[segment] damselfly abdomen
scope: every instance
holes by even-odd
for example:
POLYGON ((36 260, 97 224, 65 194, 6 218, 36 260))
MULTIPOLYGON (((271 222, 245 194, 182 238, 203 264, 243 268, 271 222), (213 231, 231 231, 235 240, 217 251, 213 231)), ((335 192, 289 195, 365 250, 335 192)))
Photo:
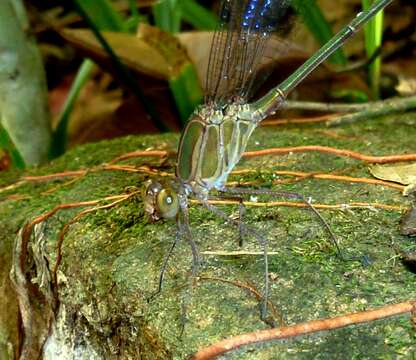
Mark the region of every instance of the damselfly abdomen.
MULTIPOLYGON (((222 0, 221 21, 218 31, 214 35, 207 73, 206 88, 207 93, 205 104, 197 109, 190 119, 182 134, 178 151, 176 173, 175 179, 167 186, 155 181, 148 181, 144 191, 145 210, 154 221, 163 218, 176 218, 178 227, 177 237, 164 263, 159 284, 160 288, 167 259, 183 233, 192 247, 195 267, 199 262, 198 253, 189 228, 188 201, 190 196, 202 202, 206 208, 233 224, 239 226, 242 231, 255 237, 263 247, 265 270, 264 304, 261 316, 265 316, 267 299, 268 281, 267 243, 263 236, 239 221, 231 219, 219 209, 209 203, 209 191, 214 189, 240 196, 251 194, 283 195, 300 198, 309 204, 301 195, 292 193, 280 193, 267 190, 229 189, 225 186, 228 176, 243 154, 251 134, 262 120, 277 110, 291 90, 320 64, 324 61, 364 24, 393 0, 380 0, 366 11, 361 13, 320 49, 285 81, 255 102, 247 103, 247 97, 253 84, 254 75, 258 69, 266 44, 273 29, 283 21, 290 1, 286 0, 248 0, 242 1, 222 0)), ((316 210, 310 206, 329 230, 326 223, 316 210)))

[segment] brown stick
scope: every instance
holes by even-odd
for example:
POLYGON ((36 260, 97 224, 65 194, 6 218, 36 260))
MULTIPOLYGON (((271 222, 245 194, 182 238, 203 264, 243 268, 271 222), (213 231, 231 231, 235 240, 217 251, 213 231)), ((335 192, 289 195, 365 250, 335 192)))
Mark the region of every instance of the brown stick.
POLYGON ((21 180, 26 181, 45 181, 57 179, 65 177, 70 177, 81 176, 86 174, 88 170, 79 170, 75 171, 67 171, 59 173, 55 173, 46 175, 36 176, 23 176, 21 180))
POLYGON ((245 152, 243 156, 248 158, 252 157, 268 155, 279 155, 291 153, 296 152, 320 152, 327 153, 343 157, 352 158, 366 162, 371 163, 389 163, 403 161, 416 161, 416 154, 404 154, 400 155, 380 156, 374 156, 362 154, 361 153, 348 150, 316 145, 311 145, 309 146, 287 147, 266 149, 262 150, 245 152))
POLYGON ((261 122, 260 126, 274 126, 278 125, 297 124, 309 124, 325 122, 329 121, 336 118, 339 115, 335 114, 331 114, 327 115, 324 115, 312 117, 304 118, 281 119, 273 119, 266 120, 261 122))
MULTIPOLYGON (((314 208, 318 209, 337 210, 341 210, 357 208, 366 208, 370 209, 372 208, 377 209, 375 208, 386 210, 401 211, 406 210, 406 207, 397 205, 392 205, 376 203, 354 202, 349 203, 341 204, 323 204, 313 203, 314 208)), ((308 208, 308 205, 302 202, 275 201, 269 202, 261 202, 243 201, 243 205, 247 206, 256 207, 276 207, 280 206, 289 207, 304 208, 308 208)), ((234 200, 209 200, 208 203, 215 205, 237 205, 242 203, 240 201, 234 200)), ((190 199, 190 203, 202 204, 199 200, 190 199)))
POLYGON ((121 156, 115 158, 108 163, 113 164, 119 161, 125 160, 130 158, 141 157, 158 157, 162 158, 177 155, 173 152, 171 152, 163 150, 151 150, 147 151, 135 151, 121 155, 121 156))
MULTIPOLYGON (((119 170, 135 172, 142 172, 152 174, 155 172, 151 169, 147 169, 143 168, 135 169, 129 166, 118 166, 113 164, 119 161, 137 157, 166 157, 175 156, 176 153, 162 150, 155 150, 153 151, 136 151, 125 154, 115 158, 108 164, 85 170, 71 171, 39 176, 24 176, 17 182, 0 189, 0 192, 11 190, 28 182, 35 181, 45 181, 68 177, 73 177, 82 176, 89 172, 104 170, 119 170)), ((244 157, 252 157, 268 155, 281 155, 293 152, 311 152, 316 151, 346 157, 352 158, 370 163, 390 163, 404 161, 416 161, 416 154, 408 154, 384 156, 375 156, 367 155, 345 149, 339 149, 330 147, 314 145, 308 146, 273 148, 256 151, 250 151, 243 154, 244 157)), ((160 174, 157 175, 166 176, 171 175, 167 173, 160 174)))
POLYGON ((377 179, 367 178, 360 178, 347 176, 343 175, 339 175, 320 173, 311 173, 291 171, 275 171, 274 174, 284 175, 286 174, 301 177, 310 177, 320 179, 342 181, 347 182, 360 183, 364 183, 368 184, 379 185, 396 189, 402 191, 404 190, 405 186, 399 184, 381 180, 377 179))
MULTIPOLYGON (((256 151, 250 151, 243 154, 244 157, 251 157, 269 155, 274 155, 285 154, 293 152, 312 152, 314 151, 332 154, 345 157, 353 158, 371 163, 387 163, 403 161, 412 161, 416 160, 416 154, 388 155, 390 156, 375 156, 367 155, 345 149, 339 149, 331 147, 316 145, 311 145, 307 146, 273 148, 256 151)), ((123 160, 136 157, 166 157, 175 156, 174 152, 159 150, 155 150, 153 151, 136 151, 122 155, 110 161, 110 164, 123 160)))
POLYGON ((391 305, 389 305, 373 310, 364 311, 326 319, 316 320, 294 325, 248 333, 232 337, 218 342, 201 350, 190 359, 192 360, 208 360, 213 359, 228 352, 235 350, 243 346, 274 340, 291 338, 322 331, 336 329, 348 326, 372 321, 416 311, 416 301, 409 301, 391 305))
MULTIPOLYGON (((374 185, 379 185, 392 188, 401 191, 405 190, 405 186, 395 183, 378 179, 368 178, 353 177, 349 176, 332 174, 328 173, 308 172, 293 171, 279 170, 271 172, 277 175, 282 175, 295 176, 299 178, 314 178, 328 180, 348 182, 357 183, 364 183, 374 185)), ((235 170, 231 172, 231 175, 237 175, 251 173, 256 173, 259 171, 255 169, 241 169, 239 170, 235 170)), ((241 184, 241 182, 230 182, 226 184, 241 184)))

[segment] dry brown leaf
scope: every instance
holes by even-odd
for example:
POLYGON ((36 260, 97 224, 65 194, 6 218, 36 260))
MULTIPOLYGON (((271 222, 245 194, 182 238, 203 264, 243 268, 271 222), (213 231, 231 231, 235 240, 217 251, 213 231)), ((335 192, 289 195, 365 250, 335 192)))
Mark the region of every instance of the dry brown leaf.
MULTIPOLYGON (((157 78, 167 80, 170 74, 169 64, 155 48, 136 36, 131 34, 111 32, 102 32, 103 36, 115 52, 126 65, 131 69, 139 73, 148 75, 157 78)), ((106 53, 96 39, 94 35, 90 30, 80 29, 66 29, 61 32, 64 37, 73 45, 86 52, 89 56, 95 60, 100 59, 108 62, 108 58, 106 53)))
POLYGON ((389 166, 375 165, 369 168, 369 170, 373 176, 379 179, 389 181, 396 182, 407 186, 403 191, 403 195, 406 196, 415 191, 416 191, 416 163, 412 164, 389 166))
POLYGON ((412 78, 408 77, 409 78, 404 77, 400 76, 402 77, 399 77, 399 82, 395 88, 397 92, 401 95, 405 96, 409 96, 415 94, 416 94, 416 78, 412 78))

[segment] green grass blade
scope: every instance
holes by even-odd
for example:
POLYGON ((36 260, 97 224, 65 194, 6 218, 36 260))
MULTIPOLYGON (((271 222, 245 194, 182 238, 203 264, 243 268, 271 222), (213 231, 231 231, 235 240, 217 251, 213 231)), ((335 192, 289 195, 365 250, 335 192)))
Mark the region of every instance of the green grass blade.
POLYGON ((131 14, 131 17, 136 19, 138 20, 140 16, 138 10, 137 5, 137 1, 135 0, 128 0, 130 10, 131 14))
MULTIPOLYGON (((300 0, 293 0, 293 5, 296 11, 302 16, 303 20, 308 28, 312 33, 320 45, 324 44, 333 37, 333 33, 331 27, 317 4, 315 0, 310 0, 306 1, 300 0)), ((347 64, 347 60, 344 54, 341 49, 338 49, 329 59, 330 62, 337 65, 344 66, 347 64)))
POLYGON ((203 99, 203 95, 195 68, 190 62, 183 65, 177 76, 173 76, 169 81, 169 85, 181 118, 182 125, 185 125, 187 120, 194 110, 196 106, 200 104, 203 99))
POLYGON ((181 19, 181 8, 178 0, 163 0, 152 6, 152 10, 155 22, 155 25, 164 31, 172 33, 176 33, 180 31, 181 19))
MULTIPOLYGON (((380 11, 364 28, 365 41, 365 45, 367 56, 371 57, 376 50, 380 47, 382 43, 383 27, 383 22, 384 12, 380 11)), ((381 57, 379 56, 369 65, 368 74, 368 79, 372 95, 374 99, 378 99, 380 96, 380 87, 381 65, 381 57)), ((370 7, 373 2, 372 0, 362 0, 362 5, 364 10, 370 7)))
POLYGON ((142 25, 140 34, 143 39, 160 53, 169 65, 169 85, 180 115, 182 125, 183 127, 194 109, 203 100, 203 95, 195 68, 188 56, 186 51, 181 45, 178 39, 173 35, 158 28, 147 25, 142 25))
POLYGON ((14 168, 20 169, 24 169, 25 167, 25 163, 22 156, 21 155, 15 146, 13 142, 9 136, 6 130, 0 125, 0 147, 8 152, 11 158, 11 166, 14 168))
POLYGON ((89 16, 91 20, 97 28, 103 31, 127 31, 126 24, 126 20, 112 7, 111 3, 107 0, 82 0, 82 6, 84 10, 89 16))
POLYGON ((194 0, 181 0, 180 3, 182 11, 182 16, 183 20, 190 24, 197 29, 202 30, 214 30, 217 26, 218 22, 218 18, 216 15, 199 4, 194 0))
POLYGON ((67 129, 70 115, 81 90, 89 78, 94 65, 92 61, 88 59, 84 60, 79 69, 73 82, 64 104, 61 112, 59 116, 58 125, 53 135, 51 153, 52 158, 56 157, 62 154, 66 151, 67 145, 67 129))
POLYGON ((129 33, 134 33, 136 32, 139 25, 142 20, 142 18, 138 10, 137 4, 137 0, 128 0, 130 11, 130 16, 126 22, 125 24, 126 28, 129 33))

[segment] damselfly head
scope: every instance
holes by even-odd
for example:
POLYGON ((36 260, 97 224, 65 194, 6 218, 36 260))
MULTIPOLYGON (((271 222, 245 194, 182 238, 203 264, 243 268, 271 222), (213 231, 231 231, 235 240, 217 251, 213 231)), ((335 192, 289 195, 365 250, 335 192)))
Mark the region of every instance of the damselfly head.
POLYGON ((167 219, 175 218, 179 209, 178 194, 168 185, 155 180, 149 180, 143 184, 142 195, 145 212, 153 222, 162 218, 167 219))

